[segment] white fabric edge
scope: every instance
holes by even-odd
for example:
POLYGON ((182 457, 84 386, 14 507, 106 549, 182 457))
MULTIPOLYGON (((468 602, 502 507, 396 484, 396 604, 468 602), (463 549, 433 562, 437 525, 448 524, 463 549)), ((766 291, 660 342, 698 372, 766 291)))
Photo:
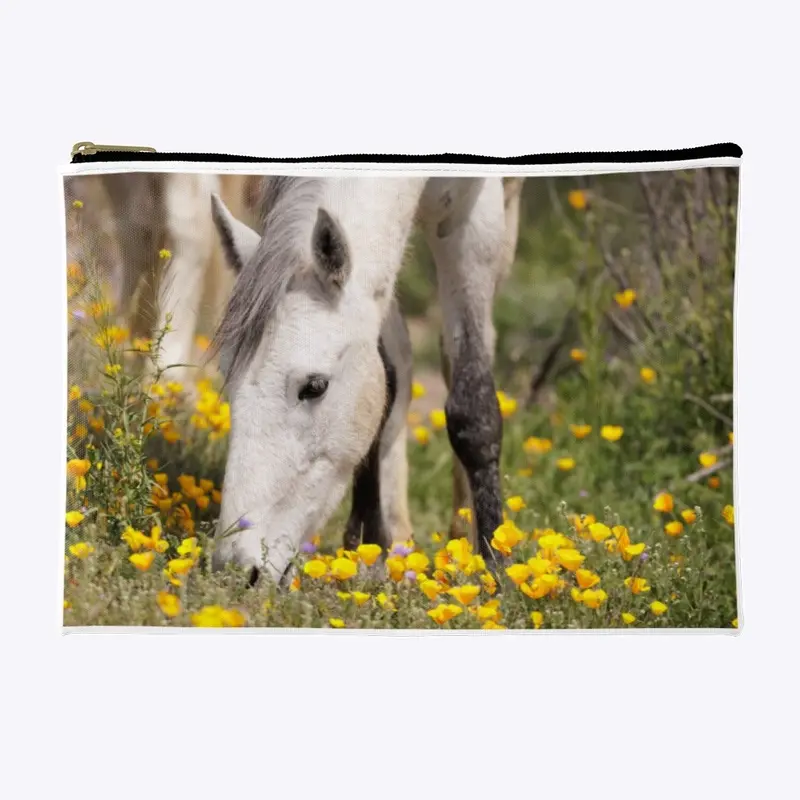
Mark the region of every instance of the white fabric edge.
POLYGON ((496 176, 521 177, 573 176, 679 170, 716 167, 738 167, 742 163, 740 158, 723 157, 694 159, 682 161, 667 161, 624 163, 606 162, 586 164, 521 166, 500 164, 472 165, 441 164, 331 163, 322 162, 298 164, 282 162, 258 162, 236 163, 214 162, 205 163, 188 161, 174 162, 141 161, 73 164, 61 166, 58 171, 62 176, 143 172, 189 173, 203 174, 294 175, 322 175, 337 177, 359 174, 377 177, 408 174, 459 175, 466 177, 496 176))

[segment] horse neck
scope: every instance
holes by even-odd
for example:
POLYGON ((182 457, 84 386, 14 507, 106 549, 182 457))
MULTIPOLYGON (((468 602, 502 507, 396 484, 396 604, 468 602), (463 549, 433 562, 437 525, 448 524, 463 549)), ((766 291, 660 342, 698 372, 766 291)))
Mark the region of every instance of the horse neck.
POLYGON ((350 291, 371 296, 378 301, 385 315, 391 297, 396 276, 401 266, 406 245, 426 179, 422 178, 361 178, 324 180, 321 193, 321 205, 335 217, 345 232, 354 270, 348 283, 350 291))

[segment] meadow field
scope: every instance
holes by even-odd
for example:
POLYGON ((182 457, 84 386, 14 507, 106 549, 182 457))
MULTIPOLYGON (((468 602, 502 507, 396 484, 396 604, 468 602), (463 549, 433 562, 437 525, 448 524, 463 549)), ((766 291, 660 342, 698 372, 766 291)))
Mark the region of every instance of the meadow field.
MULTIPOLYGON (((415 537, 384 554, 372 544, 347 552, 340 547, 349 498, 314 539, 303 545, 290 586, 281 588, 263 578, 253 587, 238 569, 210 571, 223 478, 231 412, 213 363, 202 360, 214 331, 198 338, 196 377, 179 383, 162 373, 159 356, 168 328, 148 338, 132 336, 99 286, 91 259, 66 264, 70 338, 67 407, 64 626, 168 626, 439 629, 729 628, 737 626, 733 490, 733 302, 738 183, 736 170, 704 170, 525 181, 519 243, 510 273, 500 288, 494 312, 498 338, 495 373, 504 428, 502 467, 506 520, 493 534, 497 563, 487 564, 467 543, 470 509, 452 510, 452 456, 445 427, 444 386, 439 374, 438 313, 431 259, 420 242, 413 241, 397 290, 414 340, 416 373, 409 419, 410 506, 415 537)), ((78 200, 65 209, 70 221, 79 220, 87 209, 78 200)))

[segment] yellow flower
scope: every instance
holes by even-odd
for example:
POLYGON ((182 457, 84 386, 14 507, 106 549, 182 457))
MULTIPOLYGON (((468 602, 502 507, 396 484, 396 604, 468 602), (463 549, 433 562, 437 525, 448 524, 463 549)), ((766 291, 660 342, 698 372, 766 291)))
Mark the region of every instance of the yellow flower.
POLYGON ((657 377, 657 372, 653 369, 649 367, 642 367, 640 370, 640 376, 643 381, 648 384, 652 384, 656 381, 657 377))
POLYGON ((629 612, 622 612, 621 617, 623 622, 628 625, 634 623, 636 619, 635 615, 629 612))
POLYGON ((698 458, 699 462, 703 467, 707 468, 712 466, 716 464, 718 459, 714 453, 708 452, 702 452, 698 458))
POLYGON ((414 571, 418 573, 423 573, 430 567, 430 560, 423 552, 412 552, 405 558, 406 569, 414 571))
POLYGON ((738 628, 738 617, 731 621, 733 622, 731 624, 733 628, 738 628))
POLYGON ((168 562, 167 571, 172 575, 187 575, 195 563, 192 559, 186 558, 181 558, 179 559, 172 559, 168 562))
POLYGON ((533 611, 530 615, 533 624, 535 629, 541 629, 544 619, 542 612, 538 611, 533 611))
POLYGON ((687 524, 691 524, 695 522, 697 518, 697 515, 695 511, 691 509, 686 509, 681 512, 681 516, 687 524))
POLYGON ((524 534, 513 521, 506 521, 499 526, 495 531, 490 545, 505 555, 510 555, 512 549, 524 539, 524 534))
POLYGON ((68 398, 70 402, 72 401, 80 399, 82 394, 80 387, 76 385, 70 387, 68 398))
POLYGON ((570 424, 569 428, 575 438, 580 440, 585 438, 590 434, 592 430, 592 426, 587 424, 570 424))
POLYGON ((582 190, 572 190, 568 192, 567 198, 569 205, 574 209, 579 211, 587 209, 587 194, 582 190))
POLYGON ((459 508, 457 513, 459 517, 469 524, 473 523, 472 522, 472 508, 459 508))
POLYGON ((165 248, 164 248, 159 251, 159 258, 163 260, 169 259, 172 255, 171 251, 165 248))
POLYGON ((69 552, 75 557, 81 559, 85 559, 96 549, 91 545, 85 542, 79 542, 69 547, 69 552))
POLYGON ((145 353, 150 352, 152 343, 150 339, 137 337, 133 339, 132 344, 132 349, 137 352, 145 353))
POLYGON ((604 590, 600 589, 595 590, 591 589, 586 589, 582 594, 581 599, 584 605, 590 608, 595 609, 599 608, 607 599, 607 594, 604 590))
POLYGON ((506 573, 515 585, 519 586, 526 581, 532 574, 531 568, 526 564, 515 564, 505 569, 506 573))
POLYGON ((634 302, 636 300, 637 294, 635 290, 628 288, 623 291, 615 293, 614 298, 619 307, 624 309, 630 307, 634 302))
POLYGON ((664 529, 666 533, 670 536, 676 537, 681 535, 684 529, 683 523, 677 520, 672 520, 666 524, 664 529))
POLYGON ((461 603, 467 605, 473 602, 480 592, 480 587, 473 584, 469 584, 451 588, 448 593, 461 603))
POLYGON ((437 532, 433 532, 431 535, 431 541, 435 543, 440 543, 442 540, 442 534, 441 534, 437 532))
POLYGON ((600 583, 600 576, 586 569, 577 569, 575 573, 577 582, 581 589, 589 589, 600 583))
POLYGON ((501 391, 497 391, 497 397, 498 403, 501 414, 504 419, 510 417, 516 412, 518 404, 515 399, 507 395, 501 391))
POLYGON ((324 561, 316 558, 309 561, 302 567, 305 574, 314 579, 320 578, 327 573, 327 566, 324 561))
POLYGON ((661 492, 654 498, 653 507, 656 511, 669 513, 674 509, 674 500, 672 495, 667 492, 661 492))
POLYGON ((106 374, 112 377, 116 375, 121 371, 122 367, 120 364, 105 364, 104 370, 106 374))
POLYGON ((84 204, 81 200, 75 200, 73 201, 72 206, 74 209, 79 210, 83 208, 84 204))
POLYGON ((352 598, 357 606, 361 606, 369 600, 371 596, 370 594, 358 591, 354 591, 352 594, 352 598))
POLYGON ((562 471, 569 471, 573 469, 576 464, 575 460, 571 457, 562 457, 556 460, 556 464, 557 468, 562 471))
POLYGON ((460 606, 453 604, 441 604, 432 609, 428 610, 427 613, 434 621, 441 625, 457 616, 463 612, 463 610, 460 606))
POLYGON ((587 352, 585 349, 577 348, 573 348, 570 352, 571 359, 578 363, 581 363, 585 361, 587 357, 587 352))
POLYGON ((732 446, 734 443, 734 432, 730 431, 728 435, 729 442, 732 446))
POLYGON ((243 614, 237 610, 227 610, 219 606, 215 605, 213 606, 205 606, 198 612, 191 616, 192 625, 198 627, 242 627, 245 623, 245 619, 243 614))
POLYGON ((719 488, 720 484, 720 480, 718 476, 711 476, 708 480, 708 484, 709 488, 714 489, 719 488))
POLYGON ((488 572, 486 572, 480 575, 480 580, 489 595, 494 595, 496 591, 497 587, 497 583, 493 575, 488 572))
POLYGON ((521 468, 517 470, 517 475, 521 477, 531 477, 533 474, 533 469, 529 467, 524 467, 526 468, 521 468))
POLYGON ((517 495, 509 498, 506 502, 509 509, 514 512, 517 512, 526 507, 526 505, 522 497, 517 495))
POLYGON ((573 542, 567 537, 560 533, 548 532, 538 538, 539 551, 538 556, 547 559, 554 559, 556 551, 560 548, 573 548, 573 542))
POLYGON ((667 605, 659 601, 653 601, 649 606, 651 611, 654 615, 659 616, 665 613, 668 609, 667 605))
POLYGON ((417 381, 412 381, 412 399, 419 399, 425 396, 426 392, 425 388, 422 384, 417 381))
POLYGON ((555 566, 550 559, 538 555, 527 560, 527 565, 534 578, 554 571, 555 566))
POLYGON ((405 560, 402 556, 391 556, 386 559, 386 567, 391 579, 397 582, 402 580, 406 571, 405 560))
POLYGON ((596 542, 602 542, 609 538, 613 534, 610 528, 602 523, 596 522, 588 525, 591 539, 596 542))
POLYGON ((100 347, 106 348, 116 344, 120 344, 126 340, 129 334, 128 330, 115 325, 111 325, 101 330, 94 338, 94 343, 100 347))
POLYGON ((379 606, 382 608, 392 611, 396 610, 393 599, 382 592, 380 592, 374 597, 379 606))
POLYGON ((555 589, 559 580, 557 575, 553 574, 545 574, 536 578, 529 584, 523 584, 519 587, 522 592, 532 599, 540 599, 555 589))
MULTIPOLYGON (((197 560, 202 552, 202 548, 198 546, 198 539, 195 537, 189 537, 182 540, 181 544, 177 547, 177 553, 181 556, 197 560)), ((154 531, 158 530, 160 536, 160 528, 155 528, 154 531)))
POLYGON ((335 628, 345 628, 345 622, 341 619, 332 617, 328 620, 330 627, 335 628))
POLYGON ((160 591, 156 597, 156 601, 161 611, 169 618, 173 618, 179 614, 181 609, 181 604, 179 598, 170 592, 166 591, 160 591))
POLYGON ((136 552, 146 545, 149 539, 145 534, 129 526, 128 526, 121 536, 122 540, 129 546, 132 551, 136 552))
POLYGON ((499 624, 493 620, 487 620, 481 627, 482 629, 487 630, 507 630, 506 626, 499 624))
POLYGON ((528 454, 546 454, 552 450, 552 441, 546 438, 530 437, 523 442, 523 450, 528 454))
POLYGON ((82 522, 85 517, 80 511, 73 510, 65 514, 66 524, 71 528, 75 527, 82 522))
POLYGON ((72 459, 67 462, 67 474, 71 477, 75 478, 82 477, 89 471, 91 464, 89 460, 85 459, 72 459))
POLYGON ((382 550, 380 546, 376 544, 362 544, 358 546, 356 551, 362 562, 368 566, 372 566, 377 560, 380 557, 382 550))
POLYGON ((723 517, 728 524, 733 525, 734 523, 734 506, 729 504, 724 506, 721 513, 723 517))
POLYGON ((648 592, 652 589, 648 584, 646 579, 639 577, 629 577, 624 580, 624 585, 631 590, 634 595, 648 592))
POLYGON ((129 560, 139 571, 147 571, 152 564, 155 557, 155 554, 151 551, 140 553, 133 553, 129 556, 129 560))
POLYGON ((425 427, 420 425, 415 427, 412 432, 412 434, 417 443, 423 446, 427 445, 430 440, 430 431, 425 427))
POLYGON ((561 566, 570 571, 576 571, 586 558, 577 550, 569 548, 565 548, 556 550, 555 555, 556 560, 561 566))
POLYGON ((437 580, 425 579, 419 583, 419 587, 429 600, 433 600, 445 589, 437 580))
POLYGON ((625 546, 622 550, 622 556, 625 561, 629 561, 636 556, 640 555, 644 552, 646 545, 643 543, 638 543, 625 546))
POLYGON ((444 429, 446 426, 446 415, 444 409, 433 409, 429 415, 432 428, 438 431, 444 429))
POLYGON ((601 437, 610 442, 616 442, 622 437, 624 430, 621 426, 611 425, 604 425, 601 429, 601 437))

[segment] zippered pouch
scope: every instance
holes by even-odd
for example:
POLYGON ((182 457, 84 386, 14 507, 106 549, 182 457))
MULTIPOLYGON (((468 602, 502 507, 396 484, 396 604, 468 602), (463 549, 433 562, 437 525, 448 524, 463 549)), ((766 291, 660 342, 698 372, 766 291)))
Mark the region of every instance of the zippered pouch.
POLYGON ((740 151, 733 143, 673 151, 552 154, 520 157, 359 155, 289 159, 183 154, 80 143, 63 170, 68 351, 64 629, 316 628, 356 630, 734 630, 738 624, 733 492, 733 308, 740 151))

